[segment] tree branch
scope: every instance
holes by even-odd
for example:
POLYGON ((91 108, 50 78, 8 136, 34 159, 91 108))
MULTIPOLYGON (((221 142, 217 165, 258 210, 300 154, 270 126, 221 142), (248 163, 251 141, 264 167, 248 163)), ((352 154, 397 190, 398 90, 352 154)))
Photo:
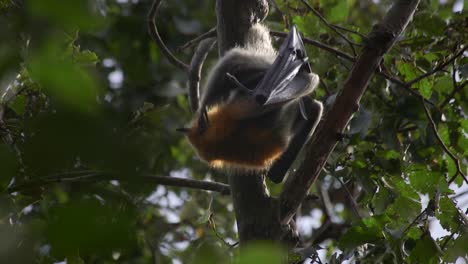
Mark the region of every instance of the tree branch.
POLYGON ((174 65, 180 69, 184 71, 188 71, 189 66, 175 57, 167 47, 164 43, 159 34, 156 23, 156 16, 160 5, 163 0, 155 0, 152 5, 147 20, 149 33, 152 38, 160 48, 162 52, 169 62, 174 65))
POLYGON ((359 102, 365 91, 370 78, 377 69, 382 59, 382 56, 389 50, 406 27, 413 15, 420 0, 399 0, 391 8, 381 24, 370 33, 368 42, 362 53, 358 58, 348 78, 345 83, 342 91, 336 100, 332 108, 320 125, 317 132, 312 141, 308 142, 305 148, 305 159, 295 173, 286 180, 283 191, 280 196, 281 216, 281 224, 289 223, 300 204, 306 196, 311 186, 319 175, 328 157, 336 146, 338 138, 337 135, 342 134, 352 115, 359 108, 359 102))
POLYGON ((467 45, 443 63, 440 64, 430 71, 422 75, 417 77, 414 79, 406 83, 409 86, 411 86, 416 83, 422 80, 423 79, 428 77, 443 69, 452 62, 459 57, 468 49, 468 45, 467 45))
POLYGON ((199 44, 192 58, 191 63, 189 69, 189 98, 191 109, 193 113, 197 111, 199 106, 199 89, 201 77, 201 71, 205 60, 207 56, 213 47, 216 42, 216 38, 207 38, 209 39, 202 40, 199 44))
POLYGON ((465 182, 468 183, 468 180, 462 170, 460 161, 448 148, 443 141, 438 132, 437 127, 431 115, 429 110, 426 105, 424 101, 421 101, 422 104, 429 122, 430 122, 432 131, 434 133, 439 144, 443 149, 452 159, 456 165, 457 169, 457 171, 453 177, 449 180, 449 184, 453 182, 455 179, 457 175, 461 175, 465 182))
POLYGON ((346 41, 351 48, 352 51, 355 56, 356 56, 356 52, 354 46, 356 44, 351 41, 345 36, 340 32, 337 29, 334 25, 330 23, 316 10, 306 1, 305 0, 301 0, 304 5, 328 27, 337 34, 344 40, 346 41))
MULTIPOLYGON (((408 84, 396 77, 391 75, 386 68, 385 65, 381 64, 379 74, 383 76, 386 79, 399 86, 403 88, 411 94, 419 98, 424 98, 420 93, 413 89, 408 84)), ((433 102, 429 101, 426 98, 426 101, 430 104, 434 106, 435 105, 433 102)))
MULTIPOLYGON (((327 51, 337 56, 345 59, 349 61, 354 62, 354 57, 348 54, 338 50, 332 47, 320 42, 309 38, 303 37, 303 42, 327 51)), ((287 32, 271 31, 270 30, 270 35, 278 37, 285 38, 288 34, 287 32)))
POLYGON ((42 187, 50 184, 63 182, 104 181, 116 180, 130 182, 138 182, 158 184, 162 185, 180 187, 185 187, 195 189, 218 192, 224 195, 230 194, 230 187, 226 184, 222 183, 189 179, 176 177, 158 176, 146 174, 147 175, 135 175, 129 176, 121 174, 115 174, 97 171, 85 171, 83 175, 83 172, 57 174, 53 176, 44 178, 43 179, 33 180, 20 184, 9 187, 7 191, 9 193, 20 192, 29 189, 42 187), (69 176, 71 175, 78 175, 76 176, 69 176))
POLYGON ((182 51, 195 45, 208 38, 211 38, 216 37, 216 28, 213 28, 208 31, 187 42, 183 45, 177 48, 177 51, 182 51))
POLYGON ((465 86, 468 86, 468 81, 465 81, 465 82, 459 85, 455 85, 453 90, 447 98, 440 104, 439 108, 443 109, 450 101, 455 95, 455 94, 459 92, 465 88, 465 86))

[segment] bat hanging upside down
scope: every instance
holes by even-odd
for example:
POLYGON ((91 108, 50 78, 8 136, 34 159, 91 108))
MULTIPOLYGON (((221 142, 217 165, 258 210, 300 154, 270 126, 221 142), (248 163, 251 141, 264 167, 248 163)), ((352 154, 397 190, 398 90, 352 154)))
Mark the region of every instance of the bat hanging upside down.
POLYGON ((231 49, 223 56, 210 73, 207 84, 202 91, 200 106, 189 128, 182 128, 178 130, 184 132, 200 157, 214 167, 241 170, 265 171, 273 182, 281 182, 300 150, 314 130, 322 114, 322 104, 309 97, 319 83, 319 77, 311 70, 302 40, 294 26, 277 53, 273 48, 267 27, 257 23, 250 29, 244 46, 231 49))

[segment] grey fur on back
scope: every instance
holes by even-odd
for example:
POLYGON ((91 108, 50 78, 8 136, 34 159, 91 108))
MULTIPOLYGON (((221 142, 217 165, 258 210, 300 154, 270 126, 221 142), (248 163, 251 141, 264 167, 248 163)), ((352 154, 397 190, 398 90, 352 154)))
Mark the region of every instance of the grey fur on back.
POLYGON ((272 44, 268 29, 261 24, 257 23, 252 27, 247 35, 244 46, 236 47, 230 50, 218 61, 209 74, 208 79, 202 91, 201 105, 200 109, 208 108, 222 101, 226 100, 231 96, 233 92, 238 92, 234 83, 225 77, 227 72, 234 75, 239 81, 250 89, 253 89, 252 85, 255 85, 260 79, 256 77, 261 77, 267 69, 271 66, 275 59, 277 54, 272 44))

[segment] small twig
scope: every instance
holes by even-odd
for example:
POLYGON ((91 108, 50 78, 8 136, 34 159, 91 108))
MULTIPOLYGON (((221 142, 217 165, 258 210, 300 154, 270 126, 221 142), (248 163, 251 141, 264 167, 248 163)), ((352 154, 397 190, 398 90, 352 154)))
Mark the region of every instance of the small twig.
POLYGON ((448 243, 452 238, 453 240, 453 238, 456 233, 457 232, 452 232, 454 233, 451 233, 449 237, 445 239, 442 245, 441 246, 441 250, 444 250, 446 247, 448 243))
POLYGON ((468 49, 468 45, 467 45, 455 54, 450 58, 445 61, 445 62, 440 64, 430 71, 422 75, 417 77, 410 81, 406 83, 409 86, 411 86, 416 83, 422 80, 423 79, 428 77, 443 69, 449 64, 460 56, 468 49))
POLYGON ((411 131, 418 129, 419 128, 415 125, 411 125, 413 126, 409 126, 402 128, 398 129, 398 131, 396 132, 403 133, 411 131))
POLYGON ((452 62, 452 78, 453 90, 447 98, 441 103, 440 108, 446 107, 444 106, 449 103, 451 99, 455 96, 456 93, 464 88, 464 86, 468 84, 468 80, 463 83, 464 84, 458 85, 456 78, 456 71, 457 73, 455 61, 454 59, 452 62))
POLYGON ((319 255, 317 251, 315 250, 314 254, 311 257, 310 255, 311 262, 312 260, 311 264, 312 263, 322 264, 322 262, 319 255))
POLYGON ((413 221, 406 227, 402 234, 403 234, 407 233, 409 229, 417 223, 422 218, 420 217, 427 216, 427 214, 426 213, 428 208, 425 208, 421 213, 417 215, 413 221))
POLYGON ((307 7, 310 11, 314 13, 324 24, 337 34, 344 40, 348 43, 351 48, 354 55, 355 56, 356 56, 356 52, 354 46, 357 44, 353 42, 348 39, 345 35, 338 31, 336 27, 325 19, 321 14, 306 1, 305 0, 301 0, 307 7))
POLYGON ((3 139, 7 145, 8 144, 11 147, 15 154, 22 169, 24 166, 23 155, 20 149, 16 143, 15 137, 17 138, 22 136, 20 135, 17 136, 7 127, 5 121, 4 123, 5 105, 0 103, 0 129, 4 131, 4 135, 0 135, 0 139, 3 139))
POLYGON ((320 199, 322 202, 323 206, 323 210, 327 218, 331 221, 336 221, 337 216, 336 215, 333 209, 333 205, 329 196, 328 191, 325 187, 321 182, 316 183, 318 184, 320 199))
POLYGON ((423 100, 427 103, 434 107, 441 112, 440 109, 437 108, 436 104, 429 100, 423 97, 420 93, 415 90, 411 88, 411 86, 397 78, 391 75, 388 72, 383 64, 381 64, 381 69, 378 73, 388 80, 397 85, 403 88, 408 92, 413 95, 423 100))
POLYGON ((366 40, 367 38, 368 37, 363 34, 354 30, 340 26, 340 25, 333 24, 334 27, 341 30, 357 35, 363 39, 366 40))
POLYGON ((468 190, 457 194, 452 197, 454 199, 456 199, 466 195, 468 195, 468 190))
POLYGON ((359 212, 359 207, 356 202, 354 197, 349 190, 345 183, 338 177, 334 175, 334 177, 338 180, 345 190, 349 198, 351 205, 352 210, 354 214, 357 218, 362 219, 362 217, 359 212))
POLYGON ((328 97, 332 94, 328 86, 322 78, 320 78, 320 81, 319 79, 321 85, 323 86, 326 93, 327 98, 328 97))
POLYGON ((208 38, 210 39, 205 39, 200 42, 193 56, 190 64, 189 73, 189 98, 191 109, 193 113, 197 111, 199 107, 199 98, 200 90, 199 92, 200 86, 201 74, 202 68, 207 56, 213 47, 216 42, 216 38, 208 38))
POLYGON ((269 1, 280 15, 284 20, 285 16, 281 10, 280 9, 278 5, 275 0, 269 0, 269 1))
POLYGON ((439 108, 443 109, 450 101, 453 97, 454 99, 455 94, 461 91, 467 86, 468 86, 468 81, 465 81, 465 82, 459 85, 454 86, 454 88, 453 90, 447 98, 440 104, 439 108))
POLYGON ((421 100, 423 106, 425 111, 425 113, 431 125, 432 130, 435 135, 437 140, 443 149, 452 159, 456 165, 457 167, 457 171, 453 177, 449 180, 449 184, 453 182, 455 179, 457 175, 461 175, 465 182, 468 183, 468 180, 465 175, 462 171, 460 160, 450 151, 443 141, 439 134, 437 130, 437 127, 432 117, 428 108, 423 100, 421 100))
POLYGON ((97 171, 95 172, 91 172, 87 174, 73 177, 63 177, 63 175, 71 175, 68 173, 58 176, 49 177, 41 179, 29 181, 24 183, 9 187, 7 192, 11 194, 12 193, 22 191, 28 189, 41 187, 52 183, 69 182, 79 182, 91 180, 95 181, 112 180, 129 181, 127 182, 137 181, 164 185, 168 186, 183 187, 218 192, 224 195, 228 195, 230 193, 230 189, 229 185, 223 183, 190 179, 176 177, 158 176, 146 174, 147 175, 133 175, 131 177, 120 174, 114 174, 97 171))
MULTIPOLYGON (((350 55, 341 51, 330 46, 315 40, 305 37, 302 38, 302 39, 304 43, 312 45, 324 50, 325 50, 337 56, 345 59, 349 61, 354 62, 354 58, 350 55)), ((288 33, 287 32, 271 31, 270 30, 270 35, 283 38, 287 37, 288 33)))
POLYGON ((214 218, 214 214, 212 212, 209 216, 208 221, 209 225, 217 238, 223 242, 227 247, 232 248, 239 242, 232 244, 231 244, 225 240, 221 234, 217 231, 215 222, 213 216, 214 218))
POLYGON ((184 71, 188 71, 189 67, 189 66, 175 57, 167 47, 164 43, 159 34, 156 23, 156 16, 160 5, 162 1, 163 0, 155 0, 152 5, 150 11, 148 15, 148 22, 147 20, 149 33, 152 38, 157 44, 161 49, 162 52, 168 60, 171 63, 177 67, 184 71))
POLYGON ((202 41, 203 40, 214 37, 217 35, 216 28, 213 28, 208 31, 187 42, 183 45, 177 48, 176 50, 178 51, 182 51, 196 45, 202 41))

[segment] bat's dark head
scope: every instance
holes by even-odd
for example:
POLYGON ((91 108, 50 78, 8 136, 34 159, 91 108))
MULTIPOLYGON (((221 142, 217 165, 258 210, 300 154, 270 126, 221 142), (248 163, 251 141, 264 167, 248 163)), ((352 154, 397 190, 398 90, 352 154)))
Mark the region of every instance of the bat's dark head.
POLYGON ((265 170, 281 155, 287 146, 289 137, 280 131, 272 129, 271 125, 268 125, 263 116, 259 116, 254 118, 245 118, 246 111, 252 111, 250 102, 242 101, 236 101, 217 105, 210 108, 207 112, 209 123, 207 124, 200 123, 201 113, 197 114, 190 127, 186 130, 186 134, 190 142, 194 147, 201 158, 206 161, 212 166, 218 168, 238 169, 257 170, 265 170))

